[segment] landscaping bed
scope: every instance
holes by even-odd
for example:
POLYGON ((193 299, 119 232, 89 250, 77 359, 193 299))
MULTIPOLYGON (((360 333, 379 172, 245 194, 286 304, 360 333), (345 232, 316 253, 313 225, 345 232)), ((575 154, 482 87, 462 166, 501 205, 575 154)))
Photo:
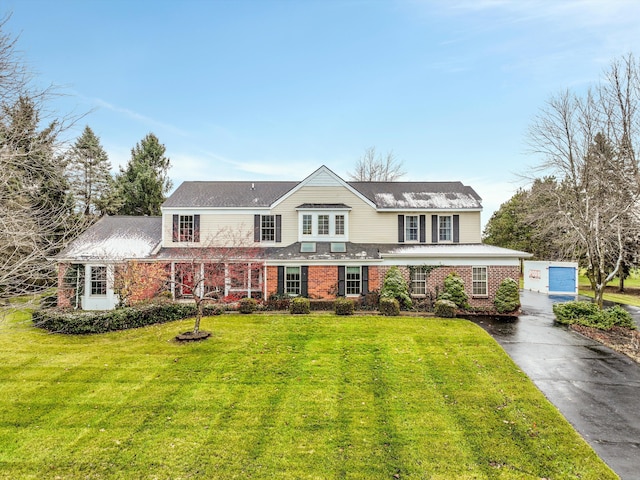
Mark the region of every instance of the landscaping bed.
POLYGON ((609 330, 605 330, 574 324, 569 327, 575 331, 629 357, 640 364, 640 331, 627 328, 614 326, 609 330))

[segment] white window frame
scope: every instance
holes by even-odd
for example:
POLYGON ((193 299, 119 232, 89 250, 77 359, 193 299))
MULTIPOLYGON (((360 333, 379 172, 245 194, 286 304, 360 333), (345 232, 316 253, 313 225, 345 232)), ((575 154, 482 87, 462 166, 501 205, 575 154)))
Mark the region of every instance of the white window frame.
POLYGON ((104 297, 107 295, 108 285, 108 270, 107 266, 103 265, 91 265, 90 268, 90 275, 89 290, 90 296, 95 297, 104 297), (93 272, 104 272, 99 278, 93 272), (100 288, 98 293, 97 285, 103 285, 103 288, 100 288))
POLYGON ((285 266, 284 290, 284 294, 290 296, 297 296, 301 295, 302 289, 302 271, 300 266, 285 266), (297 279, 289 279, 289 274, 293 275, 297 275, 297 279), (293 272, 297 270, 297 273, 293 272))
POLYGON ((335 214, 334 217, 334 236, 344 236, 345 232, 345 215, 343 214, 335 214))
POLYGON ((425 297, 427 292, 427 281, 428 277, 427 270, 423 267, 416 267, 411 270, 411 276, 410 281, 411 295, 417 297, 425 297), (424 291, 422 292, 415 292, 419 289, 424 291))
POLYGON ((313 233, 313 216, 310 214, 303 214, 302 217, 302 235, 312 235, 313 233))
POLYGON ((178 242, 194 242, 195 236, 195 215, 178 215, 178 242))
POLYGON ((453 215, 438 215, 438 243, 453 243, 453 215), (448 223, 448 225, 445 224, 448 223))
POLYGON ((298 212, 298 241, 303 242, 349 242, 349 210, 330 210, 326 209, 310 210, 305 209, 298 212), (325 233, 320 233, 320 223, 324 217, 328 218, 325 233), (309 217, 311 218, 311 233, 308 233, 309 217))
POLYGON ((260 242, 272 243, 276 241, 276 215, 269 214, 267 215, 260 215, 260 242), (265 222, 267 222, 270 220, 271 222, 271 226, 265 226, 265 222))
POLYGON ((418 242, 420 237, 420 228, 419 215, 405 215, 405 242, 418 242))
POLYGON ((330 214, 319 214, 317 217, 317 236, 330 236, 330 214))
POLYGON ((345 295, 348 297, 353 297, 360 296, 362 289, 362 270, 361 266, 353 267, 355 266, 345 266, 345 295), (349 270, 352 270, 351 275, 353 275, 355 270, 357 270, 357 279, 349 278, 350 274, 349 270))
POLYGON ((488 297, 488 268, 485 266, 472 266, 472 297, 488 297))

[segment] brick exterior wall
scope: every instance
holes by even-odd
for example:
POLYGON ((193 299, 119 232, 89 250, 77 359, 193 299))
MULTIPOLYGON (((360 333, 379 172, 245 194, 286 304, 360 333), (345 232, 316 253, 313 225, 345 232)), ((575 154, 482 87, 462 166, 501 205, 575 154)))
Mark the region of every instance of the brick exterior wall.
MULTIPOLYGON (((470 304, 474 307, 493 307, 493 299, 498 287, 504 278, 510 277, 517 281, 520 274, 519 266, 487 266, 487 297, 474 297, 472 293, 472 266, 442 266, 430 271, 427 280, 427 291, 435 298, 436 293, 442 292, 445 278, 453 272, 457 273, 463 280, 470 304)), ((309 298, 316 299, 331 299, 337 296, 337 265, 329 266, 309 266, 308 291, 309 298)), ((385 275, 391 266, 369 266, 369 291, 380 291, 385 275)), ((268 295, 277 293, 277 266, 269 266, 267 269, 268 295)), ((405 266, 398 267, 410 286, 410 268, 405 266)))
POLYGON ((492 307, 495 294, 501 282, 508 277, 518 281, 520 274, 520 270, 519 266, 487 266, 487 297, 474 297, 472 293, 472 266, 458 266, 452 267, 443 266, 431 271, 427 280, 427 290, 435 295, 436 291, 441 292, 444 285, 444 279, 450 274, 455 272, 460 276, 464 284, 466 292, 469 298, 470 305, 474 307, 492 307))
POLYGON ((57 299, 57 303, 58 307, 63 308, 67 308, 71 307, 71 299, 75 293, 74 289, 66 287, 64 283, 64 278, 66 273, 70 266, 70 264, 66 263, 59 263, 58 266, 58 282, 57 299))

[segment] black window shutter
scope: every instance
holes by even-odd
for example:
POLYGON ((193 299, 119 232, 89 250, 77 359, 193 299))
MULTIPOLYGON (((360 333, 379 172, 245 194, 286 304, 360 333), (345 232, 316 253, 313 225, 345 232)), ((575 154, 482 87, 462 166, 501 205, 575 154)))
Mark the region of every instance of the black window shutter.
POLYGON ((195 216, 194 214, 194 242, 199 242, 200 240, 200 215, 196 214, 195 216))
POLYGON ((459 215, 453 215, 453 242, 455 243, 459 243, 460 239, 459 230, 459 215))
POLYGON ((276 220, 275 225, 276 230, 275 237, 275 241, 278 243, 282 241, 282 232, 281 234, 282 226, 282 220, 281 215, 276 215, 275 220, 276 220))
POLYGON ((306 297, 308 297, 308 266, 302 266, 301 269, 301 296, 306 297))
POLYGON ((179 215, 173 215, 172 240, 174 242, 178 242, 179 240, 179 215))
POLYGON ((438 227, 438 215, 433 215, 431 216, 432 236, 432 243, 438 243, 439 234, 438 227))
POLYGON ((368 280, 369 282, 368 275, 368 266, 363 266, 361 267, 362 273, 362 286, 361 293, 366 295, 369 291, 369 287, 368 280))
POLYGON ((345 296, 345 266, 338 266, 338 296, 342 296, 341 297, 345 296))
POLYGON ((277 269, 277 294, 279 295, 283 295, 284 293, 284 285, 285 267, 283 266, 278 266, 277 269))
POLYGON ((426 241, 426 217, 425 215, 421 215, 419 217, 419 221, 420 237, 419 239, 420 243, 425 243, 426 241))
POLYGON ((260 236, 261 217, 259 214, 255 214, 257 215, 254 215, 254 242, 260 242, 261 237, 260 236))
POLYGON ((404 240, 404 215, 398 215, 398 242, 403 244, 404 240))

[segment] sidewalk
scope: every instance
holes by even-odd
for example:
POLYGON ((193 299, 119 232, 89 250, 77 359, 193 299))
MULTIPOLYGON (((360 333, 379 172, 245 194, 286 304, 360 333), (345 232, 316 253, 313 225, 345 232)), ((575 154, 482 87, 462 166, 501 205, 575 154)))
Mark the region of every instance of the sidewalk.
POLYGON ((550 298, 546 295, 523 290, 521 297, 523 314, 513 322, 478 320, 478 324, 488 331, 600 456, 623 480, 635 480, 640 478, 640 366, 626 357, 590 339, 584 337, 563 326, 555 326, 552 305, 554 301, 566 301, 568 298, 550 298))

